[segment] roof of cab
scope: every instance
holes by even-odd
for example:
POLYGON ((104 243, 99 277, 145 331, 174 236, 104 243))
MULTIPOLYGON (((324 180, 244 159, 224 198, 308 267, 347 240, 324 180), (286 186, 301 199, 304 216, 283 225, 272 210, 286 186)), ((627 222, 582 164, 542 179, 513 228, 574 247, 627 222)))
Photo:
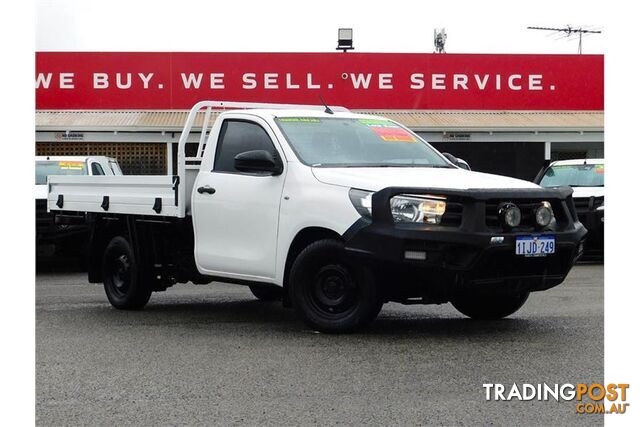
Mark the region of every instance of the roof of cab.
POLYGON ((246 109, 242 110, 227 110, 221 114, 242 114, 253 115, 265 118, 292 117, 304 117, 327 118, 377 118, 387 120, 389 120, 384 117, 347 112, 337 111, 332 114, 323 111, 307 109, 246 109))

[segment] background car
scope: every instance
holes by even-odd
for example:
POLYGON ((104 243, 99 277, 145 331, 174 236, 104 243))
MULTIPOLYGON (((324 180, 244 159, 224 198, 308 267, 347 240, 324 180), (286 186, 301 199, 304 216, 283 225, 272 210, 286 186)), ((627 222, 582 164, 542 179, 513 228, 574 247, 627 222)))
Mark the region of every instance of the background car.
POLYGON ((84 217, 79 216, 77 223, 59 223, 53 213, 47 212, 47 177, 51 175, 123 175, 116 159, 104 156, 36 156, 35 175, 36 240, 36 257, 50 257, 58 254, 63 255, 78 256, 82 254, 86 239, 87 228, 84 222, 84 217))
POLYGON ((588 234, 583 259, 602 259, 604 255, 604 159, 581 159, 554 161, 547 167, 542 169, 534 181, 543 187, 571 186, 574 190, 573 199, 580 222, 587 228, 588 234))

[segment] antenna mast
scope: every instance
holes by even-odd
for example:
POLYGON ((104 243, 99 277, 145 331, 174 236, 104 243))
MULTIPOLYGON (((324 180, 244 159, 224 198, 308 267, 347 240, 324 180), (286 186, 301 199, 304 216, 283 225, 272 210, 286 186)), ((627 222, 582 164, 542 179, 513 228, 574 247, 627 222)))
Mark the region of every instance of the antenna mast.
POLYGON ((445 44, 447 36, 446 31, 444 28, 442 28, 438 30, 434 28, 434 45, 436 50, 434 51, 437 53, 446 53, 445 50, 445 44))
POLYGON ((582 27, 576 28, 568 25, 564 28, 544 27, 540 27, 530 26, 526 29, 536 30, 551 31, 555 32, 564 33, 568 37, 574 34, 578 34, 579 43, 578 44, 578 54, 582 54, 582 38, 583 34, 599 34, 603 32, 600 30, 595 30, 583 29, 582 27))

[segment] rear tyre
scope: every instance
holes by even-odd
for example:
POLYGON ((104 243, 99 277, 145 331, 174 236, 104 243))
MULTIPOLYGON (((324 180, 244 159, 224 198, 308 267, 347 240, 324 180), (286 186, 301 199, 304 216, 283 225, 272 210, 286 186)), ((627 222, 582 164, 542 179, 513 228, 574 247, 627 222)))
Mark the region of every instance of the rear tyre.
POLYGON ((507 295, 473 296, 466 295, 459 296, 452 301, 452 305, 461 313, 473 319, 486 320, 494 320, 506 317, 518 311, 524 304, 529 296, 529 292, 519 293, 521 294, 507 295))
POLYGON ((112 239, 107 246, 104 253, 102 269, 104 288, 107 296, 113 307, 120 309, 128 309, 133 310, 143 308, 148 301, 152 292, 150 288, 143 278, 144 278, 143 270, 134 255, 133 249, 128 241, 120 235, 112 239))
POLYGON ((254 286, 249 286, 252 293, 258 300, 268 302, 277 301, 281 301, 283 297, 283 289, 280 287, 254 286))
POLYGON ((297 312, 308 325, 316 330, 331 333, 341 333, 354 331, 371 323, 378 314, 382 306, 382 301, 372 273, 369 269, 351 262, 346 257, 343 244, 337 240, 325 239, 311 244, 298 255, 292 266, 289 278, 289 286, 290 298, 297 312))

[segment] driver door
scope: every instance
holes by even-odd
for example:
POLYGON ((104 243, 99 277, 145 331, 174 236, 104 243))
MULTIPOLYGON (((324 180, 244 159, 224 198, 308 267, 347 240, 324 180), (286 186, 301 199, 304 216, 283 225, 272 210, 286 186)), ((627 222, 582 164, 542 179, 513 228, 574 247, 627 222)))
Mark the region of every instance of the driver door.
POLYGON ((215 151, 212 171, 200 171, 194 185, 192 202, 195 237, 195 256, 197 264, 206 274, 268 281, 275 278, 275 272, 280 205, 286 172, 286 163, 284 173, 275 176, 267 173, 253 173, 237 171, 233 163, 237 154, 253 150, 267 150, 280 162, 283 157, 276 143, 275 135, 264 121, 229 118, 222 123, 215 151))

